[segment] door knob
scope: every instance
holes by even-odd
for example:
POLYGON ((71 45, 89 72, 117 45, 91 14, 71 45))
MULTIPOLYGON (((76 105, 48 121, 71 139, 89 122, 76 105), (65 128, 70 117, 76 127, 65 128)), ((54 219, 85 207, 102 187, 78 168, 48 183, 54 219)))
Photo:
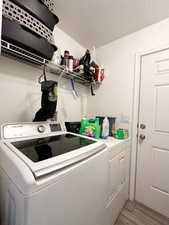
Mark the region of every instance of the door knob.
POLYGON ((141 141, 145 140, 146 136, 142 134, 141 133, 139 137, 140 141, 141 141))

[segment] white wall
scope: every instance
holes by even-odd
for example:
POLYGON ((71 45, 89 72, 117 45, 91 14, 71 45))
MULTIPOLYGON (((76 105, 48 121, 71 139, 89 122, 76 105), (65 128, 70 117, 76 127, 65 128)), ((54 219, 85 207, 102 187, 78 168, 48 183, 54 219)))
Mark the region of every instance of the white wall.
POLYGON ((75 55, 73 56, 79 57, 83 55, 84 55, 85 51, 85 49, 77 42, 64 32, 56 26, 55 27, 53 34, 54 36, 54 41, 56 45, 60 50, 61 48, 61 52, 63 55, 64 51, 65 50, 69 50, 70 52, 70 54, 75 55))
MULTIPOLYGON (((38 77, 42 74, 42 70, 33 67, 16 61, 5 57, 1 57, 0 60, 0 123, 5 122, 19 122, 23 121, 27 122, 32 121, 36 111, 40 108, 41 94, 40 86, 38 83, 38 77)), ((72 94, 71 86, 70 85, 70 81, 63 79, 61 82, 61 88, 59 91, 59 102, 58 107, 59 113, 65 120, 69 121, 73 121, 80 120, 82 116, 86 114, 87 94, 87 89, 80 85, 76 85, 79 92, 79 98, 75 99, 72 94)), ((76 57, 80 57, 84 54, 85 50, 84 48, 62 31, 56 27, 54 31, 56 44, 64 51, 65 49, 70 50, 71 54, 76 57)), ((58 76, 50 74, 47 74, 48 79, 57 80, 58 76)))
POLYGON ((106 71, 106 79, 98 90, 96 96, 89 98, 88 111, 89 115, 92 116, 97 114, 116 116, 121 117, 121 114, 125 123, 127 119, 131 120, 132 114, 133 87, 134 83, 134 75, 135 57, 135 53, 142 51, 149 50, 161 46, 165 45, 169 45, 169 18, 159 23, 148 27, 144 29, 130 35, 124 37, 97 49, 97 54, 98 62, 102 63, 105 67, 106 71))

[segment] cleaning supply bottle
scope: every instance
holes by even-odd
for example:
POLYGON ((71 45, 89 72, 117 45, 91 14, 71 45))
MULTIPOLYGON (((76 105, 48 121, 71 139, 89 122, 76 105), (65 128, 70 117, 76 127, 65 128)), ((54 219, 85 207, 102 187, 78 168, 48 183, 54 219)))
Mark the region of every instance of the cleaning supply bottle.
POLYGON ((109 121, 107 117, 105 117, 103 121, 102 128, 102 137, 103 139, 107 139, 107 138, 109 135, 109 121))
POLYGON ((62 55, 61 59, 62 57, 61 64, 67 71, 69 68, 69 55, 70 57, 69 51, 65 50, 64 53, 64 58, 62 55))
POLYGON ((90 119, 83 119, 81 122, 80 134, 91 137, 98 139, 100 138, 100 131, 99 118, 92 118, 90 119))
POLYGON ((73 72, 73 56, 69 56, 69 71, 73 72))

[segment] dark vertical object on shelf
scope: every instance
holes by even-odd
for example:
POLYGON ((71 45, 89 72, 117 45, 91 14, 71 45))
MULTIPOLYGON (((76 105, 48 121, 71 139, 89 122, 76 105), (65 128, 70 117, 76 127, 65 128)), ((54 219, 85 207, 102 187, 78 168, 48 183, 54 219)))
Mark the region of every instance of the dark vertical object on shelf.
POLYGON ((91 95, 94 96, 95 96, 95 95, 92 84, 91 85, 91 95))
POLYGON ((49 60, 52 58, 53 54, 57 49, 53 44, 53 38, 52 34, 54 26, 60 21, 57 16, 53 14, 43 2, 39 0, 3 0, 3 9, 2 14, 3 12, 2 35, 2 39, 34 53, 49 60))
MULTIPOLYGON (((91 65, 90 66, 91 57, 90 52, 87 48, 85 55, 80 59, 79 65, 83 65, 84 67, 84 73, 87 79, 92 83, 94 80, 94 76, 93 71, 90 69, 91 65)), ((95 95, 92 84, 91 85, 91 95, 94 96, 95 96, 95 95)))

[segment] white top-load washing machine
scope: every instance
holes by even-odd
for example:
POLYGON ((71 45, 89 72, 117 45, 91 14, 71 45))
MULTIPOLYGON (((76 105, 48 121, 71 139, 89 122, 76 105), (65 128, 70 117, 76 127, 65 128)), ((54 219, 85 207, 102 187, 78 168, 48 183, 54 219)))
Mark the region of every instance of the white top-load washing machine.
POLYGON ((107 147, 103 142, 66 132, 62 130, 59 124, 46 122, 42 123, 33 123, 11 124, 1 125, 0 156, 0 217, 1 225, 104 225, 104 210, 107 198, 108 156, 107 147))

